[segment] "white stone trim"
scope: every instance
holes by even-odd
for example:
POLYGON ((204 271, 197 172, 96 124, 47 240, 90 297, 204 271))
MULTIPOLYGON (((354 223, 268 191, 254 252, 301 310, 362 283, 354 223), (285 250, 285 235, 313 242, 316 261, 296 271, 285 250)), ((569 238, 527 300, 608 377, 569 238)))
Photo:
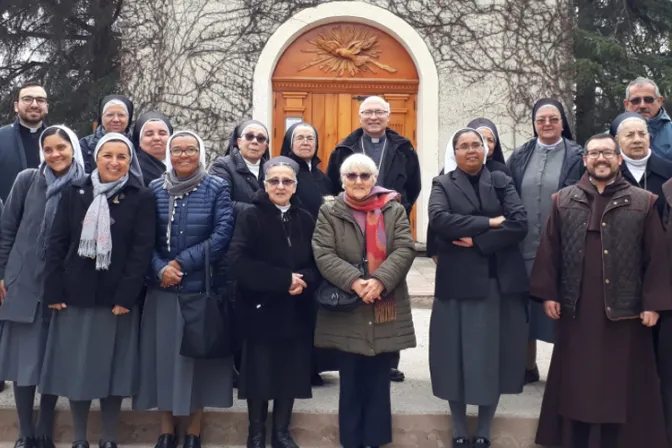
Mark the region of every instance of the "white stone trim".
POLYGON ((269 39, 261 53, 255 69, 253 81, 253 118, 271 125, 273 110, 272 84, 271 79, 277 63, 285 50, 294 40, 307 31, 323 24, 340 21, 360 22, 383 30, 398 40, 408 51, 417 68, 420 82, 418 95, 417 126, 417 141, 422 177, 422 190, 417 202, 416 236, 419 241, 425 241, 428 221, 427 210, 432 178, 438 174, 439 146, 439 81, 437 69, 433 58, 426 44, 418 32, 402 19, 383 8, 359 1, 338 1, 321 4, 301 11, 280 26, 269 39))

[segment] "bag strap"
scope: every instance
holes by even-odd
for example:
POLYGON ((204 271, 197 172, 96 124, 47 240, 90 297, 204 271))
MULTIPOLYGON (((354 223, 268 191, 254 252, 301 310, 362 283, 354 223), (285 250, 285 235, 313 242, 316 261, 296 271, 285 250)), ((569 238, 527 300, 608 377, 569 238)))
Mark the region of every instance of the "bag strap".
POLYGON ((206 238, 204 245, 205 255, 205 276, 206 276, 205 280, 206 292, 207 296, 211 296, 211 278, 212 278, 210 262, 209 247, 209 242, 206 238))

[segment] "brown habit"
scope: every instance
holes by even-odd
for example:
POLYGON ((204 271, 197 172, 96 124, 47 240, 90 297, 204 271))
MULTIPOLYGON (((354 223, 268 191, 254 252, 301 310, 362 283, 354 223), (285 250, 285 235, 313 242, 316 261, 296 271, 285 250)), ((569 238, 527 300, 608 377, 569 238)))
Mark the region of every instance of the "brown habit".
MULTIPOLYGON (((604 301, 602 251, 600 224, 606 205, 615 192, 630 186, 620 176, 600 194, 585 174, 577 186, 586 192, 591 208, 585 247, 580 297, 576 306, 576 319, 562 318, 558 321, 557 334, 537 431, 536 443, 545 446, 561 446, 565 448, 667 448, 659 381, 656 369, 651 329, 643 326, 640 319, 612 321, 607 318, 604 301)), ((659 311, 672 309, 672 289, 668 275, 668 260, 663 229, 656 211, 652 206, 646 218, 643 241, 644 251, 642 310, 659 311)), ((531 295, 538 300, 558 300, 559 263, 561 247, 559 233, 560 217, 556 199, 539 246, 531 276, 531 295)))

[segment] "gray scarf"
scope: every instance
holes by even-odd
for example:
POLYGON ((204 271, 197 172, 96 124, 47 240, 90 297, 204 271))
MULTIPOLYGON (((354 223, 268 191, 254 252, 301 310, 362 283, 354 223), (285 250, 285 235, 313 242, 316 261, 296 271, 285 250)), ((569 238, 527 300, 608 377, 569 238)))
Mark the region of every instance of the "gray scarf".
POLYGON ((37 242, 38 255, 44 260, 46 254, 47 244, 50 238, 52 225, 58 208, 62 192, 74 181, 82 178, 86 175, 83 167, 73 159, 72 163, 67 173, 59 177, 57 177, 49 166, 45 164, 44 172, 47 186, 46 195, 47 199, 44 216, 37 242))
POLYGON ((116 181, 107 183, 101 183, 97 169, 92 172, 91 177, 94 198, 88 209, 84 218, 78 253, 82 257, 91 258, 96 260, 96 270, 107 270, 111 262, 112 246, 112 241, 110 228, 111 222, 109 206, 107 199, 113 196, 125 186, 129 178, 128 174, 116 181))
POLYGON ((167 247, 170 252, 171 226, 172 220, 175 210, 175 204, 177 199, 187 195, 198 187, 207 174, 203 166, 199 165, 198 169, 194 173, 187 177, 183 178, 179 178, 176 174, 174 168, 163 174, 164 183, 163 188, 169 193, 169 205, 167 231, 166 235, 167 241, 167 247))

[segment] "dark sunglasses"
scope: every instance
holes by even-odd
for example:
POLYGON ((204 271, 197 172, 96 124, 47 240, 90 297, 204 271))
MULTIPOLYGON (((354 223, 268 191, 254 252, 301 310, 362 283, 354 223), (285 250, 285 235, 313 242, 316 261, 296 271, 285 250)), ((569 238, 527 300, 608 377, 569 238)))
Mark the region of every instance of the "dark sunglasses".
POLYGON ((248 133, 244 135, 245 140, 249 142, 250 142, 256 139, 257 142, 262 144, 266 142, 267 138, 266 136, 260 134, 255 136, 253 133, 248 133))
POLYGON ((274 187, 276 187, 280 185, 281 184, 286 187, 290 187, 296 183, 293 179, 285 179, 273 178, 271 179, 267 179, 265 182, 270 185, 274 187))
POLYGON ((656 98, 655 98, 651 96, 646 96, 644 97, 634 97, 629 99, 629 102, 634 105, 638 105, 641 104, 642 100, 647 104, 653 104, 656 98))
POLYGON ((364 182, 368 181, 371 179, 372 175, 371 173, 348 173, 344 176, 350 181, 355 181, 359 178, 360 179, 364 182))

